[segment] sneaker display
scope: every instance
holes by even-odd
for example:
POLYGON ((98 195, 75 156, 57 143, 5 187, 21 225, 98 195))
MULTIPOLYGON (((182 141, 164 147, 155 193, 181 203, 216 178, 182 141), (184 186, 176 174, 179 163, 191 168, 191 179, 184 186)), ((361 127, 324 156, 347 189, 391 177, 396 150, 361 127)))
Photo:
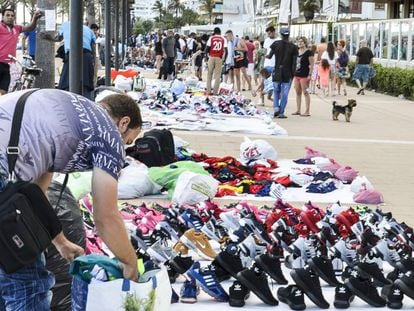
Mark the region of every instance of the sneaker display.
POLYGON ((240 217, 236 211, 235 209, 224 212, 223 211, 220 215, 220 217, 223 222, 229 229, 233 230, 237 230, 240 226, 239 222, 240 218, 240 217))
POLYGON ((255 234, 255 236, 263 242, 271 245, 271 241, 269 237, 265 228, 264 224, 257 221, 255 215, 251 213, 245 217, 240 219, 239 223, 247 232, 255 234))
POLYGON ((209 221, 205 223, 201 229, 201 233, 202 232, 210 239, 219 242, 219 238, 216 234, 216 231, 214 223, 212 220, 209 220, 209 221))
POLYGON ((404 296, 404 295, 401 289, 395 284, 390 284, 392 285, 387 285, 383 287, 381 291, 381 295, 387 302, 387 306, 392 309, 401 309, 402 307, 402 303, 404 296))
POLYGON ((266 245, 264 244, 261 245, 256 243, 256 241, 252 234, 249 235, 249 236, 240 243, 238 245, 239 249, 243 254, 244 256, 252 258, 252 259, 256 257, 256 255, 260 255, 266 251, 266 245))
POLYGON ((201 268, 199 262, 195 262, 191 268, 187 271, 187 275, 193 279, 195 279, 198 285, 208 294, 214 298, 218 301, 223 302, 227 302, 229 299, 228 295, 218 281, 214 273, 211 269, 205 268, 201 268))
POLYGON ((284 276, 281 268, 280 259, 276 256, 273 255, 269 253, 265 253, 255 257, 255 262, 257 266, 268 274, 273 279, 279 284, 283 285, 288 283, 284 276))
POLYGON ((214 271, 217 279, 219 283, 220 283, 231 278, 231 274, 224 269, 216 260, 213 260, 211 264, 209 265, 210 269, 214 271))
POLYGON ((170 238, 174 243, 178 241, 179 239, 177 233, 167 221, 160 221, 155 227, 156 230, 159 230, 165 232, 169 234, 170 238))
POLYGON ((329 308, 329 303, 325 299, 322 292, 320 284, 319 277, 315 274, 308 268, 304 269, 302 268, 300 269, 296 269, 291 271, 290 273, 294 281, 304 292, 316 305, 323 309, 329 308))
POLYGON ((191 210, 187 210, 180 214, 179 219, 186 225, 188 229, 193 228, 199 231, 203 227, 203 223, 201 219, 191 210))
POLYGON ((165 245, 162 240, 158 240, 147 249, 146 251, 151 258, 159 262, 163 263, 172 257, 172 251, 171 247, 165 246, 165 245))
POLYGON ((237 274, 237 280, 238 280, 251 291, 266 304, 274 306, 278 305, 278 301, 274 298, 268 284, 268 280, 265 273, 259 269, 255 264, 249 269, 245 269, 237 274))
POLYGON ((353 294, 347 286, 343 284, 338 284, 335 289, 334 304, 335 308, 340 309, 346 309, 350 307, 350 302, 354 299, 354 295, 353 294))
POLYGON ((303 292, 298 286, 294 285, 290 285, 286 287, 282 287, 278 288, 277 295, 278 299, 282 302, 288 304, 291 309, 294 310, 303 310, 307 307, 304 301, 304 296, 303 292))
POLYGON ((340 239, 333 247, 333 251, 336 257, 338 257, 347 264, 347 265, 352 267, 356 265, 359 261, 357 250, 348 243, 346 242, 342 239, 340 239))
POLYGON ((216 253, 213 249, 208 239, 204 233, 200 232, 196 232, 194 228, 187 230, 180 239, 185 245, 197 251, 197 250, 202 254, 208 258, 210 259, 214 259, 216 257, 216 253))
POLYGON ((409 271, 403 275, 401 278, 396 280, 394 283, 396 285, 403 291, 403 293, 412 299, 414 299, 414 275, 412 271, 409 271))
POLYGON ((192 304, 197 302, 197 290, 196 281, 193 279, 189 280, 186 280, 183 284, 181 288, 180 295, 181 295, 180 300, 180 302, 184 303, 188 303, 192 304))
POLYGON ((243 307, 245 304, 245 302, 249 296, 250 292, 247 288, 238 281, 234 281, 232 285, 229 289, 229 305, 233 307, 243 307))
POLYGON ((312 270, 327 283, 331 286, 335 286, 338 285, 338 281, 336 278, 332 262, 331 260, 325 257, 321 256, 317 256, 310 258, 307 263, 312 270))
POLYGON ((400 263, 400 257, 398 253, 394 247, 391 245, 393 244, 390 240, 386 239, 381 239, 375 246, 373 249, 374 253, 378 255, 385 261, 386 261, 395 268, 399 267, 400 263))
POLYGON ((356 271, 353 271, 352 275, 345 281, 345 285, 351 290, 351 292, 366 302, 370 305, 374 307, 383 307, 386 305, 386 301, 378 294, 377 290, 371 281, 368 279, 361 278, 356 271))

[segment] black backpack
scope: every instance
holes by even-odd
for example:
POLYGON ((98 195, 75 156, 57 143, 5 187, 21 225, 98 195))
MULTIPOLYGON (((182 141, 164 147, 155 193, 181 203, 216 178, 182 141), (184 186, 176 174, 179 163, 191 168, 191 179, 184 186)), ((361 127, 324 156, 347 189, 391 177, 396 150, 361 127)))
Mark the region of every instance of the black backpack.
POLYGON ((149 167, 158 166, 163 166, 171 163, 175 161, 175 152, 173 136, 170 130, 164 129, 154 129, 144 133, 143 137, 136 140, 135 145, 126 149, 126 154, 138 160, 143 163, 149 167))

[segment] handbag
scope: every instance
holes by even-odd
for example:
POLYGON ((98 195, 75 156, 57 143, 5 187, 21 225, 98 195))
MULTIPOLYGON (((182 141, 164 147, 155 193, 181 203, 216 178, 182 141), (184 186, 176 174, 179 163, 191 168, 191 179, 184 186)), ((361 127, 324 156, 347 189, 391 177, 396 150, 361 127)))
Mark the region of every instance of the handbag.
MULTIPOLYGON (((8 273, 12 273, 34 262, 39 255, 50 245, 53 238, 63 230, 59 220, 47 198, 41 188, 37 185, 33 183, 21 181, 16 181, 14 177, 14 168, 20 151, 18 145, 22 118, 26 99, 38 89, 25 92, 19 99, 14 112, 9 143, 6 151, 9 167, 9 181, 5 189, 0 194, 0 266, 8 273)), ((68 177, 66 176, 58 202, 60 201, 62 194, 67 182, 68 177)))

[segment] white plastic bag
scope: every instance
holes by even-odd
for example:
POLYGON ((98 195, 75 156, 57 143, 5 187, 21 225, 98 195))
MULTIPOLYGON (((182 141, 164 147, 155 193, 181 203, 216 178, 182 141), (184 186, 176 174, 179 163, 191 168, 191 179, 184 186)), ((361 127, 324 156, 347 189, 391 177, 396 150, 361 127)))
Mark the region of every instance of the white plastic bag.
POLYGON ((274 147, 264 140, 258 139, 253 141, 246 137, 245 136, 245 141, 241 143, 240 148, 240 160, 243 164, 253 166, 257 160, 265 159, 269 159, 275 161, 277 160, 277 152, 274 147))
POLYGON ((323 157, 318 157, 320 156, 316 157, 311 158, 311 159, 318 168, 320 168, 328 165, 332 163, 331 162, 329 158, 323 157))
POLYGON ((186 90, 186 86, 184 82, 183 81, 179 79, 175 79, 172 84, 171 87, 171 92, 177 96, 178 96, 182 95, 185 91, 186 90))
POLYGON ((164 311, 169 310, 170 306, 172 292, 167 271, 164 265, 162 265, 160 271, 153 276, 147 283, 137 283, 129 280, 119 279, 107 282, 93 282, 89 284, 86 311, 117 311, 126 310, 125 305, 127 296, 135 298, 143 304, 139 309, 139 311, 149 310, 154 311, 164 311), (152 290, 155 290, 155 298, 152 307, 147 309, 144 304, 148 303, 152 290))
POLYGON ((291 173, 290 176, 289 175, 291 181, 301 186, 304 186, 308 184, 313 181, 314 177, 312 176, 301 173, 299 173, 293 172, 295 173, 291 173))
POLYGON ((350 186, 350 190, 355 193, 359 192, 361 189, 365 189, 369 190, 374 189, 373 185, 371 183, 367 178, 366 176, 357 176, 352 182, 350 186))
POLYGON ((147 195, 160 193, 161 187, 157 185, 150 180, 148 176, 148 167, 144 164, 133 159, 127 158, 129 165, 122 169, 118 182, 118 199, 127 199, 138 198, 147 195))
POLYGON ((127 78, 121 75, 119 75, 115 78, 114 82, 114 86, 118 89, 125 92, 127 91, 131 91, 132 89, 133 80, 131 78, 127 78))
POLYGON ((172 202, 180 205, 185 204, 196 204, 204 201, 208 199, 212 199, 215 195, 217 191, 218 185, 218 181, 209 175, 204 175, 186 171, 186 172, 181 173, 177 180, 175 188, 172 199, 172 202))

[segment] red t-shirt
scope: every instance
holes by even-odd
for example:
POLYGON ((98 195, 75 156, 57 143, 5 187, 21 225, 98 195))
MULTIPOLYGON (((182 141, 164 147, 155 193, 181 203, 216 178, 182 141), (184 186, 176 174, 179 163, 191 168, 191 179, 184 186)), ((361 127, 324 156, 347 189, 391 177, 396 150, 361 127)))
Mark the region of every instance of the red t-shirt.
POLYGON ((209 54, 210 57, 219 57, 219 58, 223 57, 225 48, 227 48, 227 40, 223 37, 219 35, 214 35, 208 39, 207 46, 209 46, 210 47, 209 54))
POLYGON ((16 52, 17 44, 19 36, 22 31, 23 27, 20 25, 15 25, 10 28, 0 21, 0 63, 12 63, 8 56, 10 54, 16 57, 16 52))
POLYGON ((253 43, 249 41, 245 41, 245 43, 247 47, 247 53, 248 63, 253 63, 254 61, 253 53, 255 49, 256 49, 254 44, 253 43))

